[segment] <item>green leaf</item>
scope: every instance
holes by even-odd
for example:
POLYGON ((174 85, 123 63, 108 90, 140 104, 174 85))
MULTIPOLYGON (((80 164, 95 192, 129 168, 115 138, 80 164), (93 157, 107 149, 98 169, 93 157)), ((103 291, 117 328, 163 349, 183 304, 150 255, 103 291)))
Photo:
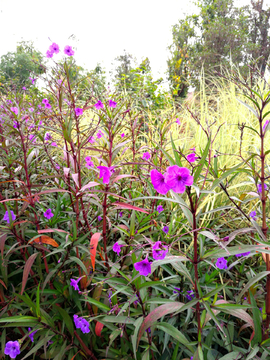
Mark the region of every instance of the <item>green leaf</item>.
POLYGON ((253 277, 253 279, 252 277, 241 291, 239 295, 238 296, 237 295, 236 302, 239 302, 244 294, 244 293, 248 291, 249 288, 264 277, 270 274, 270 271, 263 271, 265 272, 261 272, 253 277))
POLYGON ((106 305, 90 297, 89 297, 86 299, 83 300, 85 301, 96 306, 98 307, 96 308, 102 309, 100 310, 106 311, 106 312, 111 310, 110 307, 109 307, 106 305))
POLYGON ((240 167, 245 163, 243 162, 233 167, 229 170, 223 173, 219 178, 215 179, 210 190, 212 190, 216 187, 225 179, 240 167))
POLYGON ((155 323, 154 325, 159 329, 163 331, 168 334, 180 343, 182 344, 193 353, 195 352, 195 348, 191 345, 189 344, 190 342, 181 332, 172 325, 168 323, 164 322, 159 322, 161 323, 155 323))
POLYGON ((261 343, 262 339, 262 333, 261 329, 262 329, 261 319, 261 315, 260 311, 257 306, 256 302, 252 293, 249 288, 249 294, 251 302, 252 308, 253 317, 254 325, 254 336, 252 340, 251 341, 251 346, 253 347, 258 344, 261 343))
POLYGON ((204 151, 195 173, 194 176, 194 183, 196 183, 196 182, 199 177, 203 167, 208 154, 211 143, 211 138, 209 138, 208 142, 204 151))
POLYGON ((68 330, 73 337, 74 334, 74 329, 73 322, 71 318, 67 312, 67 311, 62 308, 62 307, 55 305, 53 305, 54 309, 58 311, 63 319, 64 323, 65 323, 68 330))
POLYGON ((258 113, 249 105, 241 100, 237 98, 235 99, 243 105, 254 114, 257 119, 258 117, 258 113))
POLYGON ((5 318, 0 318, 0 323, 8 323, 12 322, 17 323, 21 321, 26 321, 24 322, 31 321, 38 321, 38 319, 34 317, 30 316, 22 316, 18 315, 20 316, 13 316, 5 318))

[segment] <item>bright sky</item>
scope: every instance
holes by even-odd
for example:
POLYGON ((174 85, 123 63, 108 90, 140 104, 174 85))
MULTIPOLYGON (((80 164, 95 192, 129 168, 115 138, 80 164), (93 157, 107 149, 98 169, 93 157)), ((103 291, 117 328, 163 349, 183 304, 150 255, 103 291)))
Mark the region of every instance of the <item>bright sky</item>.
MULTIPOLYGON (((82 66, 89 70, 94 69, 99 61, 108 71, 112 68, 111 64, 116 57, 124 53, 124 49, 129 53, 135 56, 138 62, 145 57, 149 58, 153 74, 155 79, 161 76, 165 79, 166 63, 169 53, 167 48, 172 42, 171 27, 187 14, 195 13, 196 7, 191 0, 135 0, 47 0, 43 2, 39 0, 0 0, 0 30, 1 38, 0 57, 10 51, 15 51, 17 42, 23 40, 33 40, 35 48, 45 54, 51 42, 56 42, 62 51, 67 44, 76 48, 75 56, 77 64, 82 66), (69 39, 70 35, 75 35, 76 40, 69 39)), ((250 0, 234 0, 237 6, 249 4, 250 0)), ((63 55, 54 55, 56 60, 63 55)))

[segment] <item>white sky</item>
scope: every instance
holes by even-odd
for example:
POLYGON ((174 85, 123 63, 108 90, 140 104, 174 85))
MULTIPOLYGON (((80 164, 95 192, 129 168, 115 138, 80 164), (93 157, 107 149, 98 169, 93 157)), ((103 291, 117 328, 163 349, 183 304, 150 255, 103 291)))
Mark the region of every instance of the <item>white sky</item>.
MULTIPOLYGON (((109 71, 115 57, 123 54, 125 50, 135 56, 138 62, 148 56, 152 70, 155 79, 161 76, 166 79, 165 73, 167 66, 166 60, 169 54, 167 48, 172 42, 171 27, 187 14, 196 13, 196 7, 191 0, 101 0, 0 0, 0 32, 1 36, 0 57, 10 51, 15 51, 17 42, 32 40, 36 49, 45 54, 51 43, 49 39, 57 43, 62 51, 67 44, 77 48, 74 56, 78 65, 82 66, 89 70, 93 70, 98 62, 109 71), (73 34, 76 36, 76 40, 67 39, 73 34)), ((250 0, 235 0, 235 5, 239 6, 249 4, 250 0)), ((55 60, 60 59, 62 55, 54 55, 55 60)))

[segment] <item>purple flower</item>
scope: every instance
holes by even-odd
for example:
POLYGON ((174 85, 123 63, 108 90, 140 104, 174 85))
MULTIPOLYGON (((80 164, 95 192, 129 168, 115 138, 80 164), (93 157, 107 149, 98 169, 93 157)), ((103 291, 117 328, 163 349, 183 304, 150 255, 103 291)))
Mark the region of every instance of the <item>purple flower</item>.
POLYGON ((85 159, 86 162, 90 162, 91 160, 91 156, 86 156, 85 159))
POLYGON ((249 215, 253 220, 256 220, 256 211, 252 211, 249 215))
POLYGON ((162 245, 161 241, 157 241, 152 247, 153 252, 153 256, 154 260, 163 260, 165 257, 168 251, 168 250, 167 246, 164 246, 164 250, 162 249, 162 245))
POLYGON ((175 290, 173 292, 174 294, 178 294, 181 293, 181 288, 174 287, 175 290))
POLYGON ((168 167, 165 176, 165 182, 168 187, 177 193, 184 193, 186 185, 187 186, 191 186, 193 183, 193 176, 190 175, 190 170, 184 167, 180 167, 176 165, 175 165, 168 167))
POLYGON ((95 140, 94 136, 92 136, 88 139, 88 143, 89 142, 92 144, 96 143, 95 142, 95 140))
POLYGON ((48 58, 52 58, 53 56, 53 52, 49 49, 48 51, 47 49, 46 56, 48 58))
POLYGON ((33 78, 29 77, 29 78, 31 81, 33 85, 34 85, 34 84, 37 79, 38 78, 33 78))
POLYGON ((81 291, 80 290, 78 286, 78 282, 80 281, 80 279, 76 280, 74 279, 70 279, 70 286, 73 286, 75 290, 81 291))
POLYGON ((195 297, 195 296, 192 290, 188 291, 187 292, 186 298, 190 301, 193 300, 191 299, 195 297))
POLYGON ((64 49, 64 53, 69 56, 73 56, 74 54, 74 50, 73 52, 72 47, 67 45, 64 49))
MULTIPOLYGON (((44 105, 50 102, 49 101, 47 98, 46 99, 45 97, 42 101, 42 102, 44 105)), ((41 107, 40 106, 40 108, 41 108, 41 107)))
POLYGON ((34 134, 30 134, 29 136, 29 140, 33 142, 34 144, 36 141, 36 139, 34 134))
POLYGON ((122 139, 125 135, 125 133, 122 133, 121 135, 122 139))
POLYGON ((28 111, 33 112, 34 110, 34 108, 32 107, 28 109, 30 110, 28 111))
POLYGON ((23 90, 27 90, 26 87, 22 87, 23 90))
POLYGON ((169 227, 168 226, 164 226, 162 230, 163 230, 163 233, 164 231, 167 235, 169 231, 169 227))
POLYGON ((55 142, 53 142, 49 145, 56 147, 57 147, 57 143, 55 142))
POLYGON ((16 114, 17 116, 18 114, 18 108, 16 107, 11 107, 10 110, 16 114))
POLYGON ((88 161, 88 163, 87 161, 85 166, 89 169, 93 167, 94 167, 94 163, 92 161, 88 161))
POLYGON ((73 315, 74 322, 77 329, 82 329, 80 330, 84 333, 89 333, 90 331, 89 327, 89 323, 83 318, 82 317, 78 317, 78 315, 73 315))
POLYGON ((13 127, 15 128, 19 128, 19 123, 16 121, 13 122, 13 127))
POLYGON ((227 269, 227 260, 223 257, 219 258, 218 258, 216 262, 216 264, 217 268, 222 269, 227 269))
MULTIPOLYGON (((33 343, 34 341, 34 336, 36 332, 37 334, 37 330, 35 331, 33 331, 33 332, 29 334, 29 337, 33 343)), ((31 332, 32 331, 30 327, 28 328, 28 332, 31 332)))
POLYGON ((157 211, 160 213, 164 210, 162 206, 163 205, 158 205, 157 207, 157 211))
POLYGON ((146 160, 150 159, 151 156, 149 152, 145 152, 145 154, 144 152, 142 158, 146 160))
POLYGON ((50 109, 51 107, 52 106, 48 103, 50 102, 46 103, 45 106, 44 104, 45 108, 50 109))
POLYGON ((51 140, 52 138, 51 134, 48 132, 46 132, 45 135, 44 140, 47 141, 51 140))
POLYGON ((88 333, 90 332, 89 325, 88 321, 83 318, 82 317, 81 326, 81 331, 84 333, 88 333))
POLYGON ((178 118, 176 118, 176 123, 179 125, 181 125, 180 119, 178 118))
MULTIPOLYGON (((42 124, 42 119, 39 123, 38 130, 39 131, 42 124)), ((36 114, 41 114, 39 112, 36 114)))
POLYGON ((97 134, 97 138, 99 138, 99 139, 104 136, 104 133, 99 130, 97 134))
POLYGON ((269 120, 266 120, 265 124, 263 126, 263 132, 265 132, 266 128, 269 123, 269 120))
POLYGON ((53 53, 58 54, 59 52, 59 46, 55 43, 53 43, 49 48, 49 50, 53 53))
POLYGON ((136 263, 134 265, 135 270, 136 270, 143 276, 148 276, 146 275, 151 274, 151 264, 148 260, 147 257, 146 259, 136 263))
POLYGON ((151 181, 155 190, 159 193, 164 195, 172 188, 165 182, 165 178, 164 175, 163 175, 156 170, 152 170, 150 174, 151 177, 151 181))
POLYGON ((116 108, 117 104, 117 103, 110 99, 109 102, 109 107, 114 108, 116 108))
POLYGON ((114 171, 113 172, 114 167, 98 166, 97 167, 100 171, 99 179, 103 178, 103 183, 105 184, 109 184, 110 178, 110 177, 114 171))
POLYGON ((121 218, 123 216, 123 212, 119 212, 119 217, 121 218))
POLYGON ((119 257, 121 250, 121 247, 124 246, 117 243, 119 242, 116 242, 113 246, 112 250, 118 254, 119 257))
POLYGON ((95 106, 97 110, 98 110, 102 108, 104 108, 104 104, 99 100, 94 106, 95 106))
POLYGON ((20 345, 18 341, 8 341, 6 344, 4 352, 5 355, 9 355, 11 359, 15 359, 18 354, 19 356, 20 352, 20 345))
POLYGON ((235 255, 236 257, 247 256, 250 254, 250 250, 249 252, 237 254, 235 255))
POLYGON ((83 114, 83 109, 79 108, 75 108, 76 117, 77 116, 79 116, 83 114))
MULTIPOLYGON (((262 193, 262 184, 258 184, 257 186, 259 194, 260 193, 262 193)), ((264 189, 267 190, 267 186, 268 185, 264 184, 264 189)))
POLYGON ((98 221, 101 221, 103 219, 101 218, 103 217, 99 216, 97 217, 98 221))
POLYGON ((196 159, 198 159, 198 156, 197 158, 195 153, 190 153, 192 154, 187 155, 187 159, 190 163, 195 162, 196 159))
POLYGON ((48 219, 48 220, 52 218, 54 215, 51 210, 50 208, 48 209, 44 212, 44 217, 48 219))
MULTIPOLYGON (((7 221, 8 225, 10 223, 9 216, 9 212, 7 211, 6 211, 4 216, 3 219, 3 220, 7 221)), ((16 216, 12 210, 10 210, 10 214, 11 214, 12 221, 14 221, 16 218, 16 216)))

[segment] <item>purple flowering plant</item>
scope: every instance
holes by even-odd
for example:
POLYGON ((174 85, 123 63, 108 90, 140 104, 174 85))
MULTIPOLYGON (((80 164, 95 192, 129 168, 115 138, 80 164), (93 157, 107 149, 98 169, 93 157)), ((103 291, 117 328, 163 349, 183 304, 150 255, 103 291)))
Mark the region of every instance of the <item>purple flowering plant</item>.
MULTIPOLYGON (((6 328, 2 342, 6 344, 5 355, 18 359, 21 349, 29 352, 35 340, 37 318, 40 338, 47 332, 54 341, 47 350, 52 357, 66 341, 65 356, 72 358, 77 352, 79 357, 96 359, 107 354, 111 357, 150 358, 171 357, 173 353, 182 358, 196 357, 201 348, 204 355, 220 358, 230 354, 231 349, 221 341, 205 346, 207 333, 211 331, 216 339, 225 339, 231 322, 235 329, 230 345, 245 356, 251 347, 261 346, 261 341, 254 342, 253 311, 246 307, 239 309, 249 286, 251 268, 257 274, 270 270, 267 251, 269 200, 268 187, 269 177, 265 114, 268 110, 263 108, 254 133, 260 139, 249 144, 260 144, 258 152, 253 154, 253 148, 240 145, 252 133, 242 125, 235 131, 234 140, 237 145, 232 151, 226 151, 227 144, 235 145, 230 138, 221 144, 219 138, 223 125, 215 128, 220 119, 216 113, 217 124, 202 116, 197 108, 190 118, 179 108, 177 121, 172 111, 150 110, 154 103, 151 92, 148 115, 142 106, 144 93, 138 90, 124 96, 116 90, 94 92, 97 84, 93 85, 93 94, 89 98, 70 75, 68 66, 72 66, 73 48, 67 47, 63 63, 55 64, 48 76, 47 89, 39 93, 37 87, 30 86, 26 93, 21 90, 0 98, 0 136, 1 150, 0 165, 1 185, 0 212, 1 216, 0 253, 4 266, 0 267, 0 289, 5 311, 0 319, 0 326, 15 320, 16 326, 6 328), (182 332, 185 338, 178 349, 173 335, 164 348, 166 328, 171 334, 182 332), (194 127, 189 131, 188 121, 194 121, 194 127), (244 158, 247 147, 251 158, 244 158), (136 329, 136 347, 132 345, 136 329), (224 333, 223 322, 229 324, 224 333), (236 278, 238 285, 231 285, 236 278), (237 143, 237 132, 241 133, 237 143)), ((266 319, 270 311, 269 301, 270 287, 265 276, 257 280, 258 288, 254 287, 256 302, 265 309, 255 333, 261 332, 261 339, 269 337, 266 319)), ((248 93, 262 108, 268 100, 265 92, 260 103, 255 93, 248 93)), ((48 56, 59 53, 59 46, 52 42, 48 56)), ((36 355, 42 358, 47 356, 42 345, 36 355)))

